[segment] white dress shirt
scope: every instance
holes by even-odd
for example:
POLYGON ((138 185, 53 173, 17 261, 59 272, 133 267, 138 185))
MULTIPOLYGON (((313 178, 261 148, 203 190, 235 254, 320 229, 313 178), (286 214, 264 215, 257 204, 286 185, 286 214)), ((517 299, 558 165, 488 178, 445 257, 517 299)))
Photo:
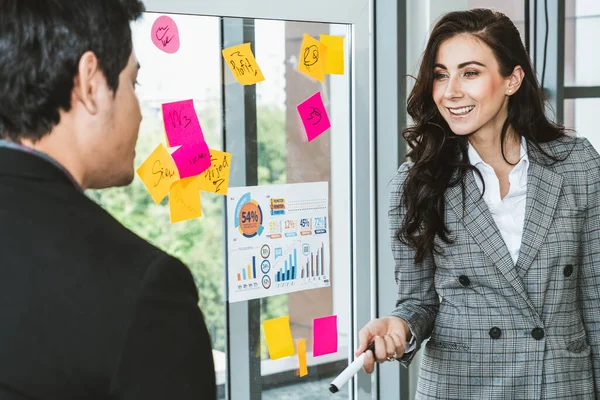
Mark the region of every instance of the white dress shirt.
MULTIPOLYGON (((481 172, 485 186, 483 198, 487 205, 508 249, 514 264, 516 265, 520 249, 524 224, 527 188, 527 176, 529 163, 525 138, 521 138, 520 160, 509 174, 510 189, 507 195, 502 199, 500 193, 500 187, 499 180, 493 168, 483 161, 473 146, 469 144, 468 153, 470 163, 481 172)), ((478 188, 483 193, 483 184, 477 173, 473 171, 478 188)))
MULTIPOLYGON (((483 198, 487 205, 508 249, 514 264, 516 265, 520 249, 524 223, 527 187, 527 176, 529 163, 525 138, 521 138, 520 155, 520 160, 509 174, 510 189, 507 195, 501 199, 499 180, 493 168, 483 161, 473 146, 469 145, 468 150, 469 162, 481 172, 485 186, 485 191, 483 198)), ((406 345, 406 353, 412 352, 416 347, 414 336, 406 345)), ((483 184, 477 173, 473 171, 479 191, 483 193, 483 184)))

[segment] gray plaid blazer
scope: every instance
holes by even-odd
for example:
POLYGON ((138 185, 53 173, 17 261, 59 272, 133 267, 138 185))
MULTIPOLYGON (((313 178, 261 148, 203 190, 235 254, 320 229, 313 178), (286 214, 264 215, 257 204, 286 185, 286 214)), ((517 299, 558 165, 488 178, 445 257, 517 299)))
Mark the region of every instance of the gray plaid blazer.
POLYGON ((460 185, 447 189, 445 219, 455 243, 447 244, 435 239, 443 254, 429 254, 422 264, 414 264, 414 250, 396 240, 395 234, 404 217, 404 205, 400 206, 401 192, 410 164, 404 162, 394 180, 391 199, 390 217, 396 281, 399 289, 396 307, 392 314, 405 319, 415 336, 417 348, 399 361, 407 366, 426 339, 418 380, 417 399, 600 399, 600 156, 586 139, 566 137, 541 146, 547 151, 567 160, 550 165, 533 146, 528 146, 529 163, 525 221, 520 254, 515 265, 471 173, 466 173, 464 201, 460 185))

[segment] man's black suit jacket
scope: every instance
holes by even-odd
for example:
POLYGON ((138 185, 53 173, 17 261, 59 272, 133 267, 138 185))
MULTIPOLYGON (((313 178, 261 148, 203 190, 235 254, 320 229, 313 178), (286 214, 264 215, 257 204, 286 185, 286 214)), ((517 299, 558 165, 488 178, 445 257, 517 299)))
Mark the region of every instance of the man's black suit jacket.
POLYGON ((215 375, 209 336, 199 307, 197 290, 190 272, 184 264, 151 245, 128 230, 75 187, 64 172, 39 156, 12 149, 0 148, 0 400, 137 399, 177 399, 216 399, 215 375))

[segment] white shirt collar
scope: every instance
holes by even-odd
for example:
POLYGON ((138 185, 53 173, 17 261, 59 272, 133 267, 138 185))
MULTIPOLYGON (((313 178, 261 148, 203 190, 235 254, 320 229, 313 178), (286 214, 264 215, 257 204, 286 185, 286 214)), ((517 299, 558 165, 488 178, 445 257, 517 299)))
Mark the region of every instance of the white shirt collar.
MULTIPOLYGON (((468 144, 468 153, 469 161, 472 165, 476 167, 480 164, 489 165, 485 163, 476 150, 469 142, 468 144)), ((520 158, 519 163, 523 162, 524 164, 528 164, 529 162, 527 151, 527 146, 525 137, 521 137, 520 154, 520 158)))

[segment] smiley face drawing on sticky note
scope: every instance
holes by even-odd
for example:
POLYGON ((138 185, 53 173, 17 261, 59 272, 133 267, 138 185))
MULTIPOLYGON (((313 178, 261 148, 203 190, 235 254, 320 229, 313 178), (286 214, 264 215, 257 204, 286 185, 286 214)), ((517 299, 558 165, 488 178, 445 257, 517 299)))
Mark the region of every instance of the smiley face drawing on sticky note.
POLYGON ((310 142, 331 127, 330 121, 326 110, 322 100, 321 93, 317 92, 312 96, 296 107, 304 126, 309 143, 310 142))
POLYGON ((164 52, 171 54, 176 53, 180 47, 180 43, 178 27, 173 19, 168 16, 163 15, 155 21, 151 29, 151 38, 154 45, 164 52))
POLYGON ((327 47, 316 39, 305 33, 301 47, 298 66, 299 71, 323 83, 325 75, 325 68, 327 56, 327 47))
POLYGON ((315 45, 309 45, 311 46, 305 48, 304 50, 303 57, 303 64, 307 67, 311 67, 315 65, 319 60, 320 52, 319 46, 315 45))

